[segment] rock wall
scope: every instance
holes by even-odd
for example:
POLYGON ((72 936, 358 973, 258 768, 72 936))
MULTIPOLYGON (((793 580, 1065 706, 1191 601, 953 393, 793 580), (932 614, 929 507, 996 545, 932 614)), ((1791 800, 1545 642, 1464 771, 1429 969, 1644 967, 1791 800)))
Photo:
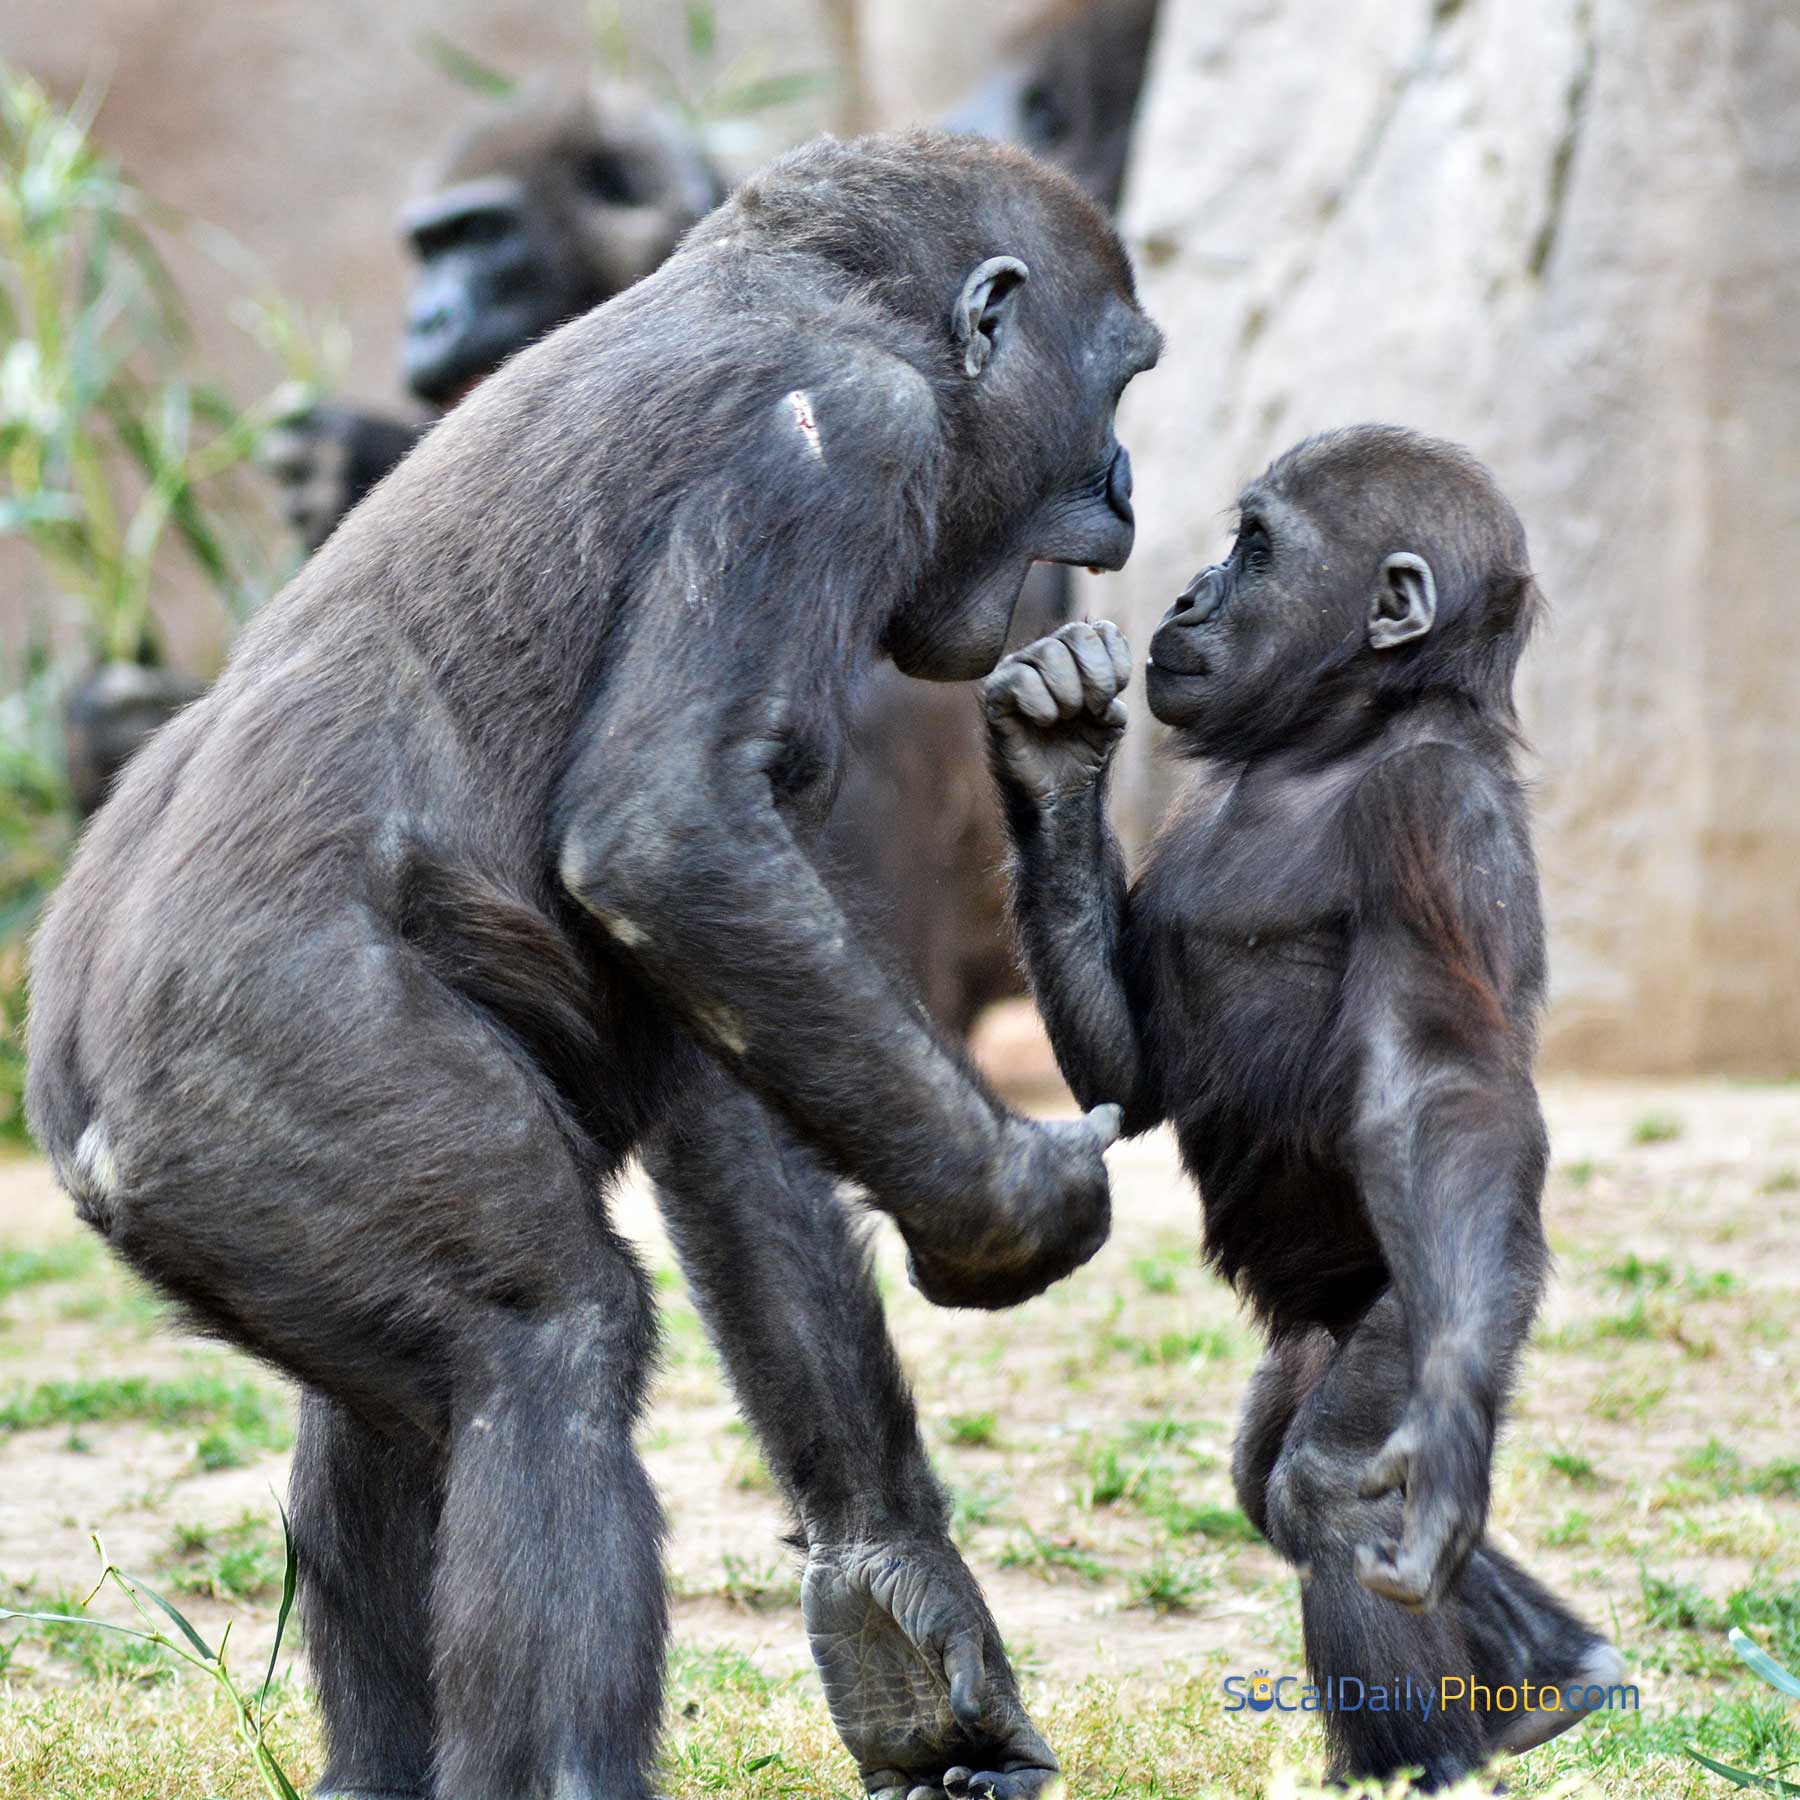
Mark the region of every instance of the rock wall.
MULTIPOLYGON (((1800 561, 1800 22, 1785 0, 1347 0, 1328 9, 1256 0, 1167 0, 1134 156, 1126 219, 1148 305, 1171 337, 1165 365, 1128 397, 1125 427, 1138 472, 1140 546, 1128 571, 1094 585, 1090 605, 1126 619, 1139 646, 1187 575, 1223 548, 1236 489, 1289 441, 1332 424, 1386 418, 1464 440, 1493 465, 1525 517, 1552 615, 1521 676, 1554 952, 1550 1057, 1594 1069, 1800 1068, 1800 617, 1791 572, 1800 561)), ((1126 815, 1140 837, 1178 777, 1139 718, 1120 786, 1126 815)))

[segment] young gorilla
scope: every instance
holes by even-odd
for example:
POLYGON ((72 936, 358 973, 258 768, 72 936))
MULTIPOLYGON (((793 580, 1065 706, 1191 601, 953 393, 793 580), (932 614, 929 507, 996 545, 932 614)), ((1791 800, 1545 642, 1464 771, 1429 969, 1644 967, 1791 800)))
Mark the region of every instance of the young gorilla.
MULTIPOLYGON (((970 1077, 856 940, 805 848, 831 792, 851 692, 880 655, 932 679, 968 679, 993 666, 1033 559, 1122 565, 1133 537, 1115 403, 1157 349, 1116 236, 1074 187, 1013 150, 926 134, 796 151, 740 190, 656 275, 515 359, 438 428, 245 632, 221 681, 149 744, 89 830, 35 945, 30 1122, 86 1220, 204 1324, 305 1384, 293 1498, 310 1642, 328 1737, 324 1791, 353 1796, 642 1800, 658 1728, 665 1615, 656 1502, 631 1443, 655 1336, 650 1286, 605 1216, 603 1188, 711 1054, 897 1219, 931 1298, 988 1307, 1023 1299, 1089 1257, 1108 1226, 1103 1152, 1117 1112, 1051 1127, 1012 1116, 970 1077)), ((931 1640, 933 1697, 984 1729, 982 1643, 931 1640)))
MULTIPOLYGON (((1301 1572, 1307 1662, 1315 1677, 1356 1675, 1371 1683, 1466 1673, 1490 1687, 1616 1681, 1617 1654, 1484 1538, 1494 1434, 1546 1270, 1539 1206, 1547 1147, 1530 1074, 1546 964, 1525 805, 1514 775, 1513 671, 1539 604, 1520 523, 1483 468, 1458 449, 1392 428, 1362 427, 1302 443, 1246 491, 1230 560, 1197 575, 1153 636, 1147 674, 1150 707, 1208 767, 1163 827, 1139 877, 1129 888, 1102 802, 1106 769, 1125 722, 1126 645, 1113 625, 1073 625, 1006 660, 984 686, 992 752, 1017 849, 1016 908, 1039 997, 1064 1071, 1078 1097, 1120 1099, 1128 1134, 1170 1119, 1203 1198, 1206 1255, 1249 1299, 1271 1342, 1248 1395, 1233 1471, 1246 1513, 1301 1572)), ((1339 1776, 1384 1776, 1413 1764, 1438 1784, 1573 1723, 1574 1711, 1326 1713, 1339 1776)))

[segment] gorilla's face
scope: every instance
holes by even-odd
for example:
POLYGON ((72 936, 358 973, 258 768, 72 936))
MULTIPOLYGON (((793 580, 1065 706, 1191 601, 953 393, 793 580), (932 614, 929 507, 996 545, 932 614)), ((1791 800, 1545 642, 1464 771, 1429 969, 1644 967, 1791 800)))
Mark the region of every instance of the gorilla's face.
MULTIPOLYGON (((945 539, 952 556, 889 629, 888 649, 902 672, 937 680, 972 679, 989 671, 1003 653, 1018 596, 1033 562, 1118 571, 1128 559, 1135 537, 1130 456, 1115 432, 1117 404, 1131 378, 1156 364, 1162 336, 1129 295, 1113 283, 1085 317, 1054 313, 1051 300, 1020 281, 1017 292, 987 306, 971 327, 976 390, 959 421, 968 471, 949 498, 963 513, 945 539)), ((1066 306, 1066 287, 1054 305, 1066 306)))
POLYGON ((720 199, 720 181, 700 149, 666 114, 627 92, 529 97, 475 129, 448 160, 435 191, 408 209, 401 226, 417 263, 403 344, 403 370, 408 387, 431 406, 448 407, 510 355, 567 320, 613 297, 659 267, 684 231, 720 199))

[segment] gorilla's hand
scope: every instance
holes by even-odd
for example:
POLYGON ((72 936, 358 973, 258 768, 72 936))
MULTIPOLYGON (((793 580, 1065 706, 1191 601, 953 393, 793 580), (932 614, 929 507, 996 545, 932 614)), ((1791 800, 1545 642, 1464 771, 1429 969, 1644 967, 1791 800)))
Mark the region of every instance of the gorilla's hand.
POLYGON ((1487 1521, 1493 1430, 1478 1407, 1466 1399, 1437 1398, 1415 1392, 1400 1423, 1366 1469, 1359 1491, 1368 1500, 1400 1488, 1406 1495, 1400 1539, 1358 1546, 1355 1569, 1362 1584, 1413 1611, 1429 1611, 1439 1603, 1482 1537, 1487 1521))
POLYGON ((905 1221, 900 1224, 909 1250, 908 1274, 914 1286, 934 1305, 992 1310, 1020 1304, 1086 1263, 1104 1245, 1110 1230, 1110 1187, 1103 1154, 1120 1135, 1121 1109, 1102 1103, 1079 1120, 1043 1121, 1008 1116, 1003 1122, 1001 1146, 992 1188, 998 1202, 983 1231, 969 1212, 956 1216, 954 1240, 929 1242, 905 1221))
POLYGON ((1129 680, 1131 655, 1121 631, 1109 621, 1072 623, 1006 657, 982 684, 982 700, 1000 773, 1043 803, 1088 789, 1103 773, 1125 730, 1128 712, 1121 695, 1129 680))
POLYGON ((318 548, 342 519, 417 441, 426 427, 363 413, 348 407, 326 403, 279 423, 263 439, 259 459, 282 488, 282 512, 309 552, 318 548))
POLYGON ((1049 1800, 1063 1791, 1055 1758, 1022 1707, 1001 1639, 977 1585, 951 1543, 940 1538, 911 1537, 887 1541, 813 1545, 803 1581, 802 1604, 808 1636, 835 1725, 874 1800, 948 1800, 984 1795, 1000 1800, 1049 1800))

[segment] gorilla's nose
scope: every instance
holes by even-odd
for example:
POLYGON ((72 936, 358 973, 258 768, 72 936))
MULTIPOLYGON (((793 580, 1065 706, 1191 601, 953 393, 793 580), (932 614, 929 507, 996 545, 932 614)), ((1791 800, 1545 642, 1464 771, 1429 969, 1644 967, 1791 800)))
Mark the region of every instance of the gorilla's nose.
POLYGON ((1179 626, 1194 626, 1207 623, 1218 610, 1224 595, 1224 571, 1221 565, 1212 565, 1198 573, 1181 592, 1166 618, 1166 623, 1179 626))
POLYGON ((1127 523, 1134 523, 1134 513, 1132 505, 1133 481, 1130 455, 1127 449, 1120 445, 1116 452, 1108 475, 1107 492, 1108 503, 1119 517, 1127 523))

